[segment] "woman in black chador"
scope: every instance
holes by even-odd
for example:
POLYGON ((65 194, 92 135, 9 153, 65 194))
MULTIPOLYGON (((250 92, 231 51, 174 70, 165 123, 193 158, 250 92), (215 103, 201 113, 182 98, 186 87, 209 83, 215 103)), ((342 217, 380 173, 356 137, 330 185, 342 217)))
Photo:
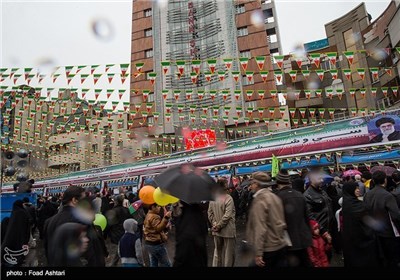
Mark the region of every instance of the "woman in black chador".
POLYGON ((342 229, 343 247, 344 263, 345 267, 365 267, 378 266, 377 245, 373 230, 368 225, 368 214, 364 203, 357 198, 359 196, 358 183, 354 182, 346 182, 343 187, 343 206, 342 210, 343 216, 343 231, 342 229))

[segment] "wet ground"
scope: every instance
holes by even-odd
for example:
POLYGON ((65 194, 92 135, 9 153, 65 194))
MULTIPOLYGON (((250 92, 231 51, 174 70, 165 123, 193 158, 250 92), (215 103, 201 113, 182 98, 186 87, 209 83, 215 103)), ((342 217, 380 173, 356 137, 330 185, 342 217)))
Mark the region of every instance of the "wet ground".
MULTIPOLYGON (((243 219, 239 219, 236 224, 237 228, 236 247, 235 267, 243 266, 247 266, 250 260, 248 256, 242 252, 240 248, 241 240, 246 239, 244 238, 245 230, 245 222, 243 219)), ((41 267, 46 266, 46 261, 43 247, 42 243, 36 235, 35 236, 37 243, 36 248, 31 248, 29 253, 26 259, 25 266, 37 266, 41 267)), ((167 250, 172 263, 175 251, 174 232, 175 231, 171 230, 167 244, 167 250)), ((207 248, 208 254, 208 266, 211 267, 212 266, 212 262, 214 247, 213 237, 210 233, 208 236, 207 248)), ((331 267, 339 267, 343 266, 342 255, 334 253, 331 260, 331 267)), ((109 239, 105 241, 107 246, 111 257, 112 256, 116 253, 116 247, 111 245, 109 239)), ((110 266, 112 258, 110 257, 106 259, 106 266, 110 266)), ((144 260, 148 263, 148 257, 144 260)))

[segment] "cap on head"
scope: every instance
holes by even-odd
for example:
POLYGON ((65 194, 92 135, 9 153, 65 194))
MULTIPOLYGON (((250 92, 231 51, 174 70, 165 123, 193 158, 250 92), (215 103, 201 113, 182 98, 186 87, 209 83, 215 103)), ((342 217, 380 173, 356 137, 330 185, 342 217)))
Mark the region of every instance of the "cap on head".
POLYGON ((290 177, 287 171, 288 170, 280 170, 276 177, 276 180, 278 184, 282 184, 285 185, 290 184, 290 177))
POLYGON ((255 182, 259 184, 260 186, 264 187, 268 186, 270 181, 271 181, 271 177, 266 173, 265 172, 257 171, 252 174, 251 182, 255 182))

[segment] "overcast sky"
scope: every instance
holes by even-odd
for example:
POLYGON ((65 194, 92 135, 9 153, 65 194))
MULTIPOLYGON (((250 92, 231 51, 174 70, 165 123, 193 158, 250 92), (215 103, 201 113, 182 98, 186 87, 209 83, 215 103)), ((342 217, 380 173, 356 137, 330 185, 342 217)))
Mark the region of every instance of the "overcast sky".
MULTIPOLYGON (((40 1, 28 0, 21 1, 15 0, 1 0, 1 32, 0 67, 35 67, 53 65, 83 65, 117 63, 130 63, 132 2, 128 0, 118 1, 98 1, 88 0, 84 2, 67 0, 40 1)), ((291 1, 277 0, 277 13, 282 44, 284 53, 290 52, 297 44, 321 39, 325 37, 324 24, 343 15, 359 4, 359 1, 344 0, 330 1, 291 1)), ((384 11, 390 1, 377 0, 366 1, 367 9, 374 19, 384 11)), ((129 88, 129 81, 122 85, 116 77, 111 85, 107 85, 107 78, 103 77, 96 87, 104 85, 109 88, 129 88)), ((77 78, 71 86, 82 87, 77 78)), ((119 68, 114 67, 110 72, 118 72, 119 68)), ((58 87, 63 87, 67 84, 59 84, 58 87)), ((124 101, 129 100, 125 95, 124 101)))

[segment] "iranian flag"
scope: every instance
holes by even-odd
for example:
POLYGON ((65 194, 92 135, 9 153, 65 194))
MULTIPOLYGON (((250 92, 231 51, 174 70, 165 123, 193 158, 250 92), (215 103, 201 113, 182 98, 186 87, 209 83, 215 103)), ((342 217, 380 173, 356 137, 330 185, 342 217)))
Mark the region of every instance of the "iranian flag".
POLYGON ((335 80, 338 78, 338 70, 336 69, 331 69, 330 72, 332 76, 332 79, 335 80))
POLYGON ((209 71, 210 69, 211 74, 214 74, 217 62, 217 60, 215 59, 209 59, 208 58, 207 63, 209 67, 209 71))
POLYGON ((186 98, 187 100, 191 100, 191 97, 193 93, 193 90, 186 90, 186 98))
POLYGON ((374 109, 369 109, 369 113, 374 119, 376 112, 376 110, 374 109))
POLYGON ((238 117, 233 117, 234 123, 237 128, 238 125, 238 121, 239 123, 238 117))
POLYGON ((206 124, 207 122, 207 117, 208 116, 204 115, 199 116, 201 117, 201 122, 202 120, 203 124, 206 124))
POLYGON ((247 57, 241 57, 240 59, 239 57, 239 62, 242 67, 243 70, 246 71, 248 66, 249 58, 247 57))
POLYGON ((310 70, 303 70, 301 71, 305 79, 308 80, 308 79, 310 75, 310 70))
POLYGON ((330 52, 326 53, 326 54, 332 66, 336 66, 337 56, 337 52, 330 52))
POLYGON ((227 70, 229 71, 231 68, 233 63, 233 59, 231 58, 225 58, 227 59, 223 59, 224 64, 227 70))
POLYGON ((205 79, 209 82, 211 81, 211 77, 213 73, 214 72, 205 71, 207 72, 204 72, 205 79))
POLYGON ((242 112, 242 107, 237 107, 235 108, 236 112, 236 114, 239 118, 242 112))
POLYGON ((122 89, 118 90, 118 96, 121 101, 121 99, 122 97, 126 91, 125 89, 122 89))
POLYGON ((98 69, 99 65, 91 65, 91 67, 90 74, 93 75, 93 74, 97 67, 98 69))
POLYGON ((237 102, 239 100, 241 93, 241 91, 239 90, 234 90, 234 96, 237 102))
POLYGON ((388 87, 381 87, 382 92, 385 97, 387 97, 388 89, 388 87))
POLYGON ((166 100, 169 92, 169 90, 162 90, 162 96, 164 100, 166 100))
POLYGON ((281 107, 280 106, 279 111, 282 119, 284 117, 286 109, 285 107, 281 107))
POLYGON ((373 67, 370 68, 371 75, 372 75, 374 80, 377 80, 379 77, 379 73, 378 75, 379 71, 379 68, 373 67))
POLYGON ((281 70, 274 70, 274 72, 275 78, 278 83, 282 83, 282 80, 283 74, 281 70))
POLYGON ((184 74, 184 70, 186 62, 187 61, 176 61, 177 68, 181 76, 182 75, 184 74))
POLYGON ((302 118, 305 118, 306 108, 299 108, 300 113, 302 118))
POLYGON ((77 69, 76 74, 78 74, 82 69, 86 67, 86 65, 79 65, 81 66, 77 66, 77 69))
POLYGON ((207 114, 208 110, 208 105, 202 105, 202 110, 204 114, 207 114))
MULTIPOLYGON (((45 75, 44 74, 40 74, 38 78, 38 83, 41 84, 41 83, 45 77, 45 75)), ((11 79, 11 74, 10 77, 11 79)))
MULTIPOLYGON (((61 74, 54 74, 53 73, 52 78, 53 83, 55 83, 58 78, 60 75, 61 74)), ((17 76, 16 74, 15 76, 17 76)))
POLYGON ((174 90, 173 94, 176 101, 179 99, 181 92, 181 90, 174 90))
POLYGON ((146 89, 143 89, 142 91, 143 97, 142 95, 143 101, 147 102, 148 97, 150 93, 150 90, 146 89))
POLYGON ((296 82, 297 72, 297 70, 293 70, 289 71, 289 74, 291 78, 292 82, 296 82))
POLYGON ((343 95, 343 89, 336 89, 337 97, 338 95, 339 100, 341 100, 343 95))
POLYGON ((125 74, 121 74, 120 79, 121 77, 121 83, 124 84, 124 81, 125 83, 127 76, 128 78, 128 74, 127 73, 125 74))
POLYGON ((81 88, 82 95, 82 99, 85 99, 87 92, 88 94, 89 89, 85 88, 83 88, 82 90, 81 88))
POLYGON ((257 110, 260 118, 262 118, 264 112, 264 108, 262 107, 258 107, 257 110))
POLYGON ((309 99, 311 98, 311 90, 304 90, 306 98, 309 99))
POLYGON ((96 101, 99 97, 102 91, 102 89, 95 89, 95 99, 96 101))
POLYGON ((289 108, 289 112, 292 119, 293 118, 295 117, 296 109, 297 108, 289 108))
MULTIPOLYGON (((115 111, 116 107, 117 107, 119 102, 117 101, 112 101, 112 111, 115 111)), ((112 119, 111 119, 107 120, 109 121, 109 126, 111 125, 112 121, 112 119), (111 120, 111 123, 110 121, 111 120)))
POLYGON ((356 89, 354 88, 350 88, 349 91, 351 98, 354 98, 355 96, 356 89))
POLYGON ((149 74, 148 72, 148 77, 152 85, 154 86, 155 81, 157 76, 157 73, 155 72, 150 72, 149 74))
POLYGON ((192 60, 192 72, 194 72, 198 75, 200 74, 201 62, 201 60, 192 60))
POLYGON ((232 76, 235 82, 237 83, 239 82, 240 72, 238 71, 232 71, 231 74, 232 72, 232 76))
POLYGON ((114 64, 106 64, 105 69, 106 74, 108 72, 110 68, 114 66, 114 64))
POLYGON ((284 59, 284 55, 276 55, 278 56, 274 56, 274 58, 275 62, 280 69, 282 69, 284 59))
POLYGON ((146 103, 146 109, 149 114, 153 106, 153 103, 146 103))
POLYGON ((366 94, 366 88, 361 88, 360 91, 362 98, 365 98, 366 94))
POLYGON ((270 94, 272 99, 275 101, 277 96, 277 90, 270 90, 270 94))
POLYGON ((299 119, 292 119, 294 125, 297 129, 299 123, 299 119))
POLYGON ((365 68, 357 68, 357 72, 361 79, 364 80, 365 76, 365 68))
POLYGON ((67 78, 69 76, 74 66, 65 66, 65 71, 67 78))
POLYGON ((124 111, 128 111, 130 103, 128 102, 123 102, 123 105, 124 111))
MULTIPOLYGON (((127 73, 128 69, 130 64, 120 64, 121 74, 124 75, 127 73)), ((136 63, 136 68, 138 68, 138 64, 139 64, 141 63, 136 63)), ((144 63, 143 62, 141 67, 143 67, 144 63)), ((138 71, 140 72, 139 69, 138 71)))
POLYGON ((384 68, 385 72, 390 76, 392 76, 392 68, 384 68))
POLYGON ((398 88, 396 85, 395 87, 391 87, 391 88, 393 95, 397 97, 398 92, 398 88))
POLYGON ((303 61, 303 58, 301 57, 296 57, 295 60, 299 69, 301 69, 303 61))
MULTIPOLYGON (((22 76, 19 74, 15 74, 13 78, 13 80, 14 86, 17 82, 17 80, 22 76)), ((54 74, 53 77, 53 84, 55 82, 54 79, 54 74)), ((60 75, 58 74, 57 73, 58 76, 57 77, 60 75)))
POLYGON ((266 90, 258 90, 257 93, 258 95, 261 99, 262 101, 264 99, 265 91, 266 90))
POLYGON ((102 75, 103 74, 94 74, 93 77, 94 84, 96 84, 102 75))
POLYGON ((115 74, 113 73, 107 73, 109 83, 111 83, 115 74))
POLYGON ((221 91, 223 99, 225 102, 229 96, 230 93, 229 90, 223 90, 221 91))
POLYGON ((270 119, 266 118, 263 118, 263 120, 266 126, 268 127, 269 123, 270 123, 270 119))
POLYGON ((347 80, 350 80, 351 78, 352 70, 350 69, 343 69, 343 72, 347 80))
POLYGON ((378 89, 376 88, 371 88, 371 93, 373 97, 376 97, 376 94, 378 89))
POLYGON ((218 74, 219 81, 224 81, 225 75, 225 71, 219 71, 217 72, 218 74))
POLYGON ((139 104, 135 104, 135 108, 137 114, 141 108, 141 103, 139 104))
POLYGON ((312 118, 314 118, 315 114, 315 110, 309 110, 311 109, 308 110, 311 117, 312 118))
POLYGON ((190 120, 193 122, 191 123, 195 123, 196 119, 196 115, 192 115, 194 114, 190 115, 190 120))
POLYGON ((161 65, 164 76, 165 75, 169 72, 171 62, 170 64, 170 61, 161 61, 161 65))
POLYGON ((321 54, 319 53, 312 53, 311 55, 310 53, 310 57, 313 64, 314 63, 317 68, 321 67, 320 66, 320 60, 321 54))
POLYGON ((225 106, 224 109, 225 115, 228 116, 229 116, 229 115, 231 108, 230 106, 225 106))
POLYGON ((351 111, 352 117, 356 117, 357 115, 357 108, 351 108, 351 111))
POLYGON ((248 102, 250 100, 252 96, 254 91, 252 90, 246 90, 246 95, 248 102))
POLYGON ((210 97, 212 100, 213 102, 217 94, 217 91, 215 90, 210 90, 209 93, 210 97))
POLYGON ((286 92, 282 90, 281 93, 282 97, 286 100, 287 100, 287 93, 286 92))
MULTIPOLYGON (((223 115, 223 120, 226 126, 228 124, 229 118, 230 117, 224 116, 223 115)), ((221 134, 222 134, 222 133, 221 132, 221 134)))
POLYGON ((252 71, 246 71, 245 73, 247 78, 249 82, 252 82, 253 80, 254 72, 252 71))
POLYGON ((215 116, 219 114, 219 106, 217 105, 215 106, 213 106, 213 113, 215 116))
POLYGON ((203 90, 198 90, 197 93, 199 99, 202 100, 205 94, 205 91, 203 90))
POLYGON ((80 77, 81 84, 83 84, 87 78, 88 78, 89 74, 81 74, 80 77))
MULTIPOLYGON (((244 121, 246 126, 248 126, 250 121, 251 120, 247 117, 244 117, 244 121)), ((250 133, 250 131, 248 130, 246 130, 246 133, 250 133)))
POLYGON ((15 73, 20 69, 18 68, 11 68, 10 76, 10 80, 12 78, 15 73))
POLYGON ((198 105, 190 105, 190 114, 194 114, 196 110, 197 106, 198 105))
POLYGON ((180 122, 183 122, 185 117, 185 114, 179 114, 179 118, 180 122))
POLYGON ((260 71, 264 68, 265 60, 265 56, 258 56, 254 58, 256 59, 255 60, 260 71))
POLYGON ((275 108, 274 107, 270 107, 269 110, 270 117, 273 118, 275 114, 275 108))
POLYGON ((269 71, 261 71, 259 72, 262 79, 265 84, 267 81, 267 79, 269 71))
POLYGON ((325 92, 326 92, 326 96, 330 99, 332 99, 333 95, 333 89, 326 89, 325 92))
POLYGON ((329 115, 332 120, 334 118, 334 114, 336 109, 334 108, 328 108, 329 115))
POLYGON ((29 77, 26 79, 28 85, 29 85, 35 75, 34 74, 31 74, 27 76, 29 77))
POLYGON ((314 71, 317 73, 317 74, 320 80, 322 81, 324 77, 324 72, 326 71, 322 69, 318 69, 314 71))
POLYGON ((349 65, 352 65, 353 64, 354 56, 354 51, 344 51, 343 53, 347 59, 349 63, 349 65))

